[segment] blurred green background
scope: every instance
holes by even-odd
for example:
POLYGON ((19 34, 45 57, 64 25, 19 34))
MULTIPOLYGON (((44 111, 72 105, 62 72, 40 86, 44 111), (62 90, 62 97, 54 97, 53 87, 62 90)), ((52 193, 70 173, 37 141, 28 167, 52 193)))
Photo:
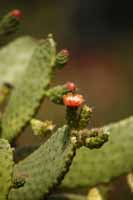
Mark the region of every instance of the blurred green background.
MULTIPOLYGON (((57 75, 53 81, 54 85, 59 84, 63 84, 68 81, 72 81, 76 83, 80 91, 85 97, 88 104, 94 108, 93 123, 94 126, 98 126, 127 117, 133 113, 133 108, 132 104, 133 100, 133 66, 132 68, 133 60, 133 22, 132 1, 98 0, 18 0, 5 0, 0 2, 0 10, 1 16, 15 8, 21 9, 23 13, 22 27, 18 35, 25 35, 29 34, 37 38, 46 37, 48 33, 53 33, 54 37, 58 43, 58 49, 67 48, 71 51, 71 59, 68 65, 62 70, 57 72, 57 75)), ((60 124, 64 122, 65 111, 63 106, 59 106, 52 104, 47 100, 42 105, 37 118, 44 119, 52 119, 55 123, 60 124)), ((18 142, 18 144, 36 142, 36 138, 31 135, 28 137, 24 137, 30 132, 28 127, 26 132, 18 142)), ((112 193, 113 197, 110 199, 125 199, 125 196, 119 196, 121 193, 121 189, 122 180, 116 184, 118 184, 119 191, 112 193)))

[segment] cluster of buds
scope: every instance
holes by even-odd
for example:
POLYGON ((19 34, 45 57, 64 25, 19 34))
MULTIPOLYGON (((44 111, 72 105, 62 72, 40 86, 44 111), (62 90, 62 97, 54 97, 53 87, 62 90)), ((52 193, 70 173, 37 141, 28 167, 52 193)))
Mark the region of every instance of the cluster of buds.
POLYGON ((87 130, 89 129, 76 130, 72 130, 71 142, 77 147, 85 146, 91 149, 98 148, 100 148, 104 143, 108 141, 109 133, 109 131, 104 128, 94 128, 96 129, 87 130))
MULTIPOLYGON (((80 94, 78 94, 76 93, 77 87, 73 82, 69 82, 67 83, 61 87, 62 86, 58 86, 48 91, 47 96, 54 102, 59 104, 63 104, 65 105, 67 110, 66 113, 67 113, 66 116, 67 124, 72 128, 81 128, 86 126, 87 125, 90 118, 90 113, 93 111, 88 107, 84 108, 84 110, 82 110, 80 115, 78 116, 77 112, 78 108, 82 106, 82 105, 85 101, 83 96, 80 94), (79 126, 78 124, 79 122, 79 126)), ((68 62, 70 55, 69 51, 67 49, 63 49, 57 54, 56 58, 56 62, 55 66, 60 69, 61 68, 68 62)))
POLYGON ((52 133, 53 129, 54 131, 55 126, 52 121, 48 121, 48 120, 43 122, 39 120, 35 119, 32 119, 31 121, 31 125, 34 135, 39 136, 45 136, 47 134, 52 133))
MULTIPOLYGON (((59 85, 48 90, 45 95, 53 102, 57 104, 62 104, 66 106, 66 120, 67 124, 71 130, 71 133, 70 138, 72 143, 77 147, 85 146, 91 149, 96 148, 98 148, 104 144, 108 139, 108 133, 103 129, 94 129, 90 130, 86 129, 92 115, 92 108, 84 104, 85 100, 83 96, 83 95, 77 93, 77 86, 72 82, 67 82, 67 83, 63 85, 59 85)), ((37 120, 32 120, 31 122, 32 128, 34 132, 35 135, 42 135, 50 129, 52 128, 53 130, 53 124, 49 121, 44 123, 37 120)), ((57 54, 56 61, 56 65, 60 68, 61 68, 67 63, 69 56, 69 51, 65 49, 63 50, 57 54)))

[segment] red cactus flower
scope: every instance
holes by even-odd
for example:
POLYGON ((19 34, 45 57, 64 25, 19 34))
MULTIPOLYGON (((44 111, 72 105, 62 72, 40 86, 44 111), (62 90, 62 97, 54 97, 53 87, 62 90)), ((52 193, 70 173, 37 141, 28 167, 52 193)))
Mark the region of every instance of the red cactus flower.
POLYGON ((22 13, 19 9, 15 9, 10 12, 10 16, 16 17, 18 19, 22 17, 22 13))
POLYGON ((84 99, 82 95, 78 94, 76 94, 68 93, 68 94, 63 96, 63 101, 66 106, 71 107, 79 107, 84 101, 84 99))
POLYGON ((77 90, 76 89, 76 85, 72 82, 68 82, 66 85, 67 89, 71 91, 77 90))

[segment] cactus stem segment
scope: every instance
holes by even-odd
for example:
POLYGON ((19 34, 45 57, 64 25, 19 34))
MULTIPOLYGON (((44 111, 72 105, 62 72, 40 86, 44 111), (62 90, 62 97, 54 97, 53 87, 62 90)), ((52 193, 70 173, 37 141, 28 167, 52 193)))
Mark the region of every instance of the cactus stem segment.
POLYGON ((45 96, 46 96, 54 103, 59 104, 63 104, 63 96, 69 92, 70 90, 69 91, 65 83, 64 85, 63 85, 59 85, 49 89, 49 90, 46 91, 45 96))
POLYGON ((31 122, 31 124, 34 135, 39 136, 44 136, 49 133, 49 134, 54 130, 55 126, 52 121, 48 121, 48 120, 43 122, 39 120, 35 119, 32 119, 31 122))
POLYGON ((49 90, 46 91, 45 96, 46 96, 53 102, 57 104, 63 104, 63 96, 70 92, 71 92, 75 91, 76 87, 74 83, 70 82, 67 83, 63 85, 59 85, 49 89, 49 90))
POLYGON ((77 131, 78 130, 72 130, 71 135, 72 135, 71 138, 71 142, 77 146, 78 148, 82 146, 83 146, 87 147, 91 149, 96 148, 100 148, 104 143, 108 141, 109 132, 106 132, 108 131, 102 128, 96 128, 94 129, 89 130, 85 129, 81 130, 77 131))
POLYGON ((79 116, 79 118, 78 129, 82 129, 86 128, 91 118, 92 114, 92 108, 86 105, 84 105, 81 110, 79 116))
POLYGON ((66 118, 67 124, 70 128, 75 129, 77 128, 78 122, 78 118, 77 113, 78 107, 72 107, 72 108, 68 106, 66 108, 66 118))

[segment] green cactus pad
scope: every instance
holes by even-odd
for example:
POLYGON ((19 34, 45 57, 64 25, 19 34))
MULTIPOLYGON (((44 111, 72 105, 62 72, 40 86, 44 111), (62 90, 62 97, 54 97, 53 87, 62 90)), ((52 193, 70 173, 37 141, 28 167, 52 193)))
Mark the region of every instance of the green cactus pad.
POLYGON ((3 116, 2 125, 2 137, 11 141, 19 134, 22 129, 35 113, 40 104, 45 92, 45 89, 47 89, 51 79, 55 57, 56 52, 55 48, 55 44, 52 38, 51 37, 49 38, 41 41, 35 49, 31 59, 28 66, 20 80, 17 81, 16 86, 12 93, 9 103, 6 108, 5 112, 3 116))
POLYGON ((74 188, 78 187, 93 186, 99 183, 106 183, 110 181, 110 180, 119 176, 127 173, 133 170, 133 150, 132 152, 133 144, 133 117, 128 118, 117 123, 112 124, 106 127, 109 129, 110 134, 109 138, 109 142, 108 142, 100 149, 89 150, 83 147, 83 148, 78 150, 75 158, 69 172, 66 176, 62 184, 63 187, 74 188))
POLYGON ((10 145, 7 140, 4 139, 0 139, 0 200, 6 200, 8 195, 9 190, 12 184, 13 164, 14 166, 13 157, 13 153, 11 148, 10 145))
POLYGON ((37 46, 37 42, 33 39, 30 37, 26 36, 17 39, 7 45, 0 50, 0 85, 3 85, 3 83, 9 83, 13 85, 15 85, 16 81, 20 78, 25 71, 29 61, 36 46, 37 46))
POLYGON ((42 145, 35 151, 25 159, 17 164, 14 171, 14 176, 16 180, 15 174, 24 174, 26 175, 25 182, 24 186, 20 187, 16 189, 16 188, 11 189, 10 193, 9 194, 9 199, 12 200, 34 200, 32 199, 39 200, 44 198, 51 190, 56 185, 60 183, 60 182, 63 178, 66 172, 67 172, 72 161, 72 159, 75 153, 75 149, 71 143, 69 138, 70 134, 69 129, 67 126, 63 126, 63 127, 58 129, 57 132, 50 137, 45 144, 42 145))

